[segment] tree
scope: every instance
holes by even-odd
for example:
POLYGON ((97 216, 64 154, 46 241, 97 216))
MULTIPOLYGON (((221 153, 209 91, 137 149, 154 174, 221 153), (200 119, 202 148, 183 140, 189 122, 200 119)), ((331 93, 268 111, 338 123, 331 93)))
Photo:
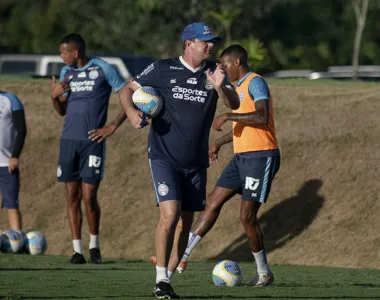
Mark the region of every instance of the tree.
POLYGON ((355 14, 357 27, 356 28, 356 32, 354 41, 352 61, 353 74, 352 77, 355 81, 357 79, 359 67, 359 60, 360 48, 362 36, 366 23, 366 19, 368 8, 369 0, 352 0, 353 9, 355 14))

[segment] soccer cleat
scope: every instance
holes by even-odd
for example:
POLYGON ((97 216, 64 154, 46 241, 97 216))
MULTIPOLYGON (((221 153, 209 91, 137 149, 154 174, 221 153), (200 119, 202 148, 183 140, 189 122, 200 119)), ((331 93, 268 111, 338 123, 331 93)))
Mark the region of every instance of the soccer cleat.
POLYGON ((100 249, 98 248, 93 248, 91 249, 90 250, 90 263, 95 264, 100 264, 101 262, 101 258, 100 249))
POLYGON ((274 277, 272 272, 268 272, 270 273, 268 275, 256 274, 248 284, 248 286, 262 287, 269 286, 273 285, 274 281, 274 277))
POLYGON ((187 262, 185 261, 180 261, 180 262, 177 268, 177 272, 181 274, 182 273, 184 272, 187 266, 187 262))
POLYGON ((86 261, 83 255, 79 253, 75 252, 74 253, 74 254, 70 260, 69 263, 76 264, 85 264, 86 262, 86 261))
POLYGON ((180 299, 182 298, 178 295, 174 293, 173 289, 169 283, 162 281, 158 283, 157 283, 154 288, 153 293, 154 296, 159 299, 180 299))

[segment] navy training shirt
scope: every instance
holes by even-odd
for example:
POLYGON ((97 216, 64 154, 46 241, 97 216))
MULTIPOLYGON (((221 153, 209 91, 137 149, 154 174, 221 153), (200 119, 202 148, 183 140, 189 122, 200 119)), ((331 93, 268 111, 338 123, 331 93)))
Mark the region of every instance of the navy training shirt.
POLYGON ((181 58, 173 58, 157 61, 151 64, 131 81, 143 86, 150 86, 158 90, 164 98, 164 106, 162 112, 152 120, 148 141, 148 153, 150 159, 162 159, 179 168, 186 168, 209 167, 208 153, 210 128, 214 117, 217 105, 218 94, 207 80, 205 72, 209 67, 212 72, 216 68, 216 64, 208 62, 198 69, 194 69, 190 66, 181 58))
POLYGON ((66 108, 66 115, 63 130, 61 135, 61 139, 79 140, 84 140, 88 141, 88 131, 105 126, 107 118, 109 100, 112 88, 117 92, 126 84, 124 80, 115 68, 100 58, 92 57, 86 65, 80 68, 66 66, 62 68, 60 76, 60 81, 66 78, 70 81, 70 92, 64 95, 68 96, 66 108))

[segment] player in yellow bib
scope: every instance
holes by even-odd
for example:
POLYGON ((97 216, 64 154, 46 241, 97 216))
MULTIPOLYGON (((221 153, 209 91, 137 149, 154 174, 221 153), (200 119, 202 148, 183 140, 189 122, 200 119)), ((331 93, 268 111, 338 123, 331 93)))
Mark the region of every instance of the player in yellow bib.
POLYGON ((269 267, 261 229, 257 219, 257 214, 261 205, 266 202, 270 191, 272 181, 280 167, 280 154, 275 133, 272 97, 265 81, 261 76, 250 71, 248 65, 248 58, 246 50, 241 45, 231 45, 223 51, 219 60, 227 72, 231 82, 237 81, 237 92, 240 98, 240 107, 232 112, 219 115, 214 121, 212 127, 219 132, 225 122, 232 121, 232 131, 212 144, 209 151, 210 162, 215 164, 221 146, 232 141, 235 154, 231 161, 225 168, 219 178, 213 190, 206 200, 206 209, 201 213, 199 218, 193 226, 186 251, 177 270, 182 273, 186 267, 186 261, 194 248, 214 225, 224 204, 238 193, 242 195, 240 219, 249 241, 250 247, 257 265, 257 273, 248 284, 254 286, 265 286, 273 284, 275 278, 269 267))

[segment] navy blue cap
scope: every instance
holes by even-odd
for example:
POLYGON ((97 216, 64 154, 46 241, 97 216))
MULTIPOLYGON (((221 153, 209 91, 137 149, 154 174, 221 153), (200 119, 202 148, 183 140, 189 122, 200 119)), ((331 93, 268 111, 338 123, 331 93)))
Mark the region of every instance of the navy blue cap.
POLYGON ((204 23, 200 22, 201 23, 193 23, 186 26, 182 34, 182 41, 194 39, 198 39, 204 41, 210 41, 212 40, 217 41, 221 40, 221 38, 214 35, 213 34, 210 27, 204 23))

